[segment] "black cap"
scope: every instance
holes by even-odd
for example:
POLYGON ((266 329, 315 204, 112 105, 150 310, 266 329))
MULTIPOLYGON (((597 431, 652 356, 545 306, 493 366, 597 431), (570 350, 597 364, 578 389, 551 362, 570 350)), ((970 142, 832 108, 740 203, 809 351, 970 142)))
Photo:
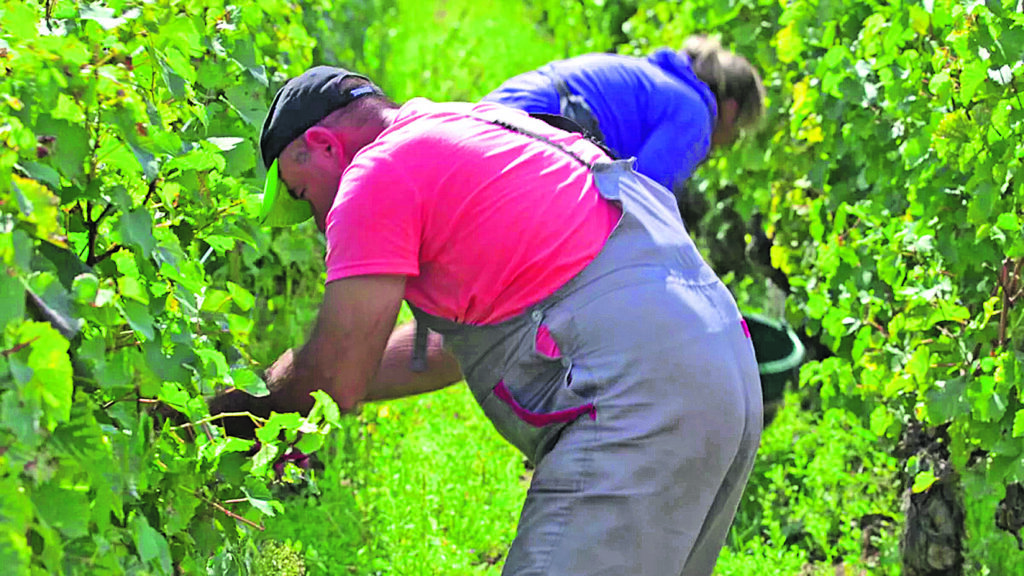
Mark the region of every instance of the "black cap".
POLYGON ((340 89, 342 81, 349 77, 357 77, 370 81, 364 76, 341 68, 317 66, 288 81, 277 93, 263 125, 260 140, 261 154, 267 169, 290 143, 331 113, 345 106, 362 96, 372 94, 384 94, 373 83, 345 90, 340 89))

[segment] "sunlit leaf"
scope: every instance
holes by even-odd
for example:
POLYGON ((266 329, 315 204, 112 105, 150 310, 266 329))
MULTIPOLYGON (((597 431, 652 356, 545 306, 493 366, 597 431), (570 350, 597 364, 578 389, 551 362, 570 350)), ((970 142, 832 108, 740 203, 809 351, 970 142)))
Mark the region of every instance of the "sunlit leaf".
POLYGON ((925 471, 918 472, 914 479, 912 490, 915 493, 921 493, 926 491, 938 480, 931 470, 923 470, 925 471))
POLYGON ((45 426, 51 431, 58 423, 66 422, 70 416, 73 389, 72 384, 72 368, 69 354, 69 342, 54 328, 44 322, 24 322, 5 334, 5 343, 7 350, 19 350, 16 354, 9 357, 11 369, 20 385, 17 394, 29 409, 36 410, 45 426))
POLYGON ((59 239, 60 222, 58 206, 58 198, 40 182, 15 175, 12 175, 12 190, 25 220, 34 224, 36 237, 43 239, 59 239))
POLYGON ((235 369, 230 372, 231 379, 234 387, 244 391, 254 396, 261 397, 266 396, 270 393, 265 382, 254 371, 246 369, 235 369))

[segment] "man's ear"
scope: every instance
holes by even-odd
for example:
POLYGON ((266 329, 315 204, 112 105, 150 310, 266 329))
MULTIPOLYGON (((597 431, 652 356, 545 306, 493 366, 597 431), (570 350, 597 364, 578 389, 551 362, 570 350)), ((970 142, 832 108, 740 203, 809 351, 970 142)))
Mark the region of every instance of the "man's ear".
POLYGON ((305 132, 304 138, 307 148, 312 155, 324 154, 334 157, 343 157, 343 144, 338 136, 328 129, 322 126, 314 126, 305 132))

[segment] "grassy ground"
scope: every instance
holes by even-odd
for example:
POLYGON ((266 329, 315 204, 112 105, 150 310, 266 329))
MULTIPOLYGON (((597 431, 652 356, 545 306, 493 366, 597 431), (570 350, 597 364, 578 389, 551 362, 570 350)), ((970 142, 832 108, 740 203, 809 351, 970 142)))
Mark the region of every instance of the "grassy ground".
POLYGON ((302 541, 310 574, 360 574, 447 575, 499 574, 502 555, 513 538, 519 509, 528 484, 522 457, 495 434, 462 384, 433 394, 369 407, 336 437, 336 443, 325 458, 327 468, 320 476, 320 497, 289 500, 287 514, 269 522, 266 539, 302 541))

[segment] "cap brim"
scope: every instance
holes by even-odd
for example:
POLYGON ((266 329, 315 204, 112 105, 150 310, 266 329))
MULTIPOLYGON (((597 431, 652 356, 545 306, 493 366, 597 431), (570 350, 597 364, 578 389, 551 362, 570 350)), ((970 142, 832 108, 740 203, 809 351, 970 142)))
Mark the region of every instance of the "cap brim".
POLYGON ((293 226, 307 220, 314 215, 309 202, 293 198, 287 191, 285 186, 279 177, 278 160, 275 159, 268 171, 263 194, 259 219, 261 225, 273 227, 293 226))

